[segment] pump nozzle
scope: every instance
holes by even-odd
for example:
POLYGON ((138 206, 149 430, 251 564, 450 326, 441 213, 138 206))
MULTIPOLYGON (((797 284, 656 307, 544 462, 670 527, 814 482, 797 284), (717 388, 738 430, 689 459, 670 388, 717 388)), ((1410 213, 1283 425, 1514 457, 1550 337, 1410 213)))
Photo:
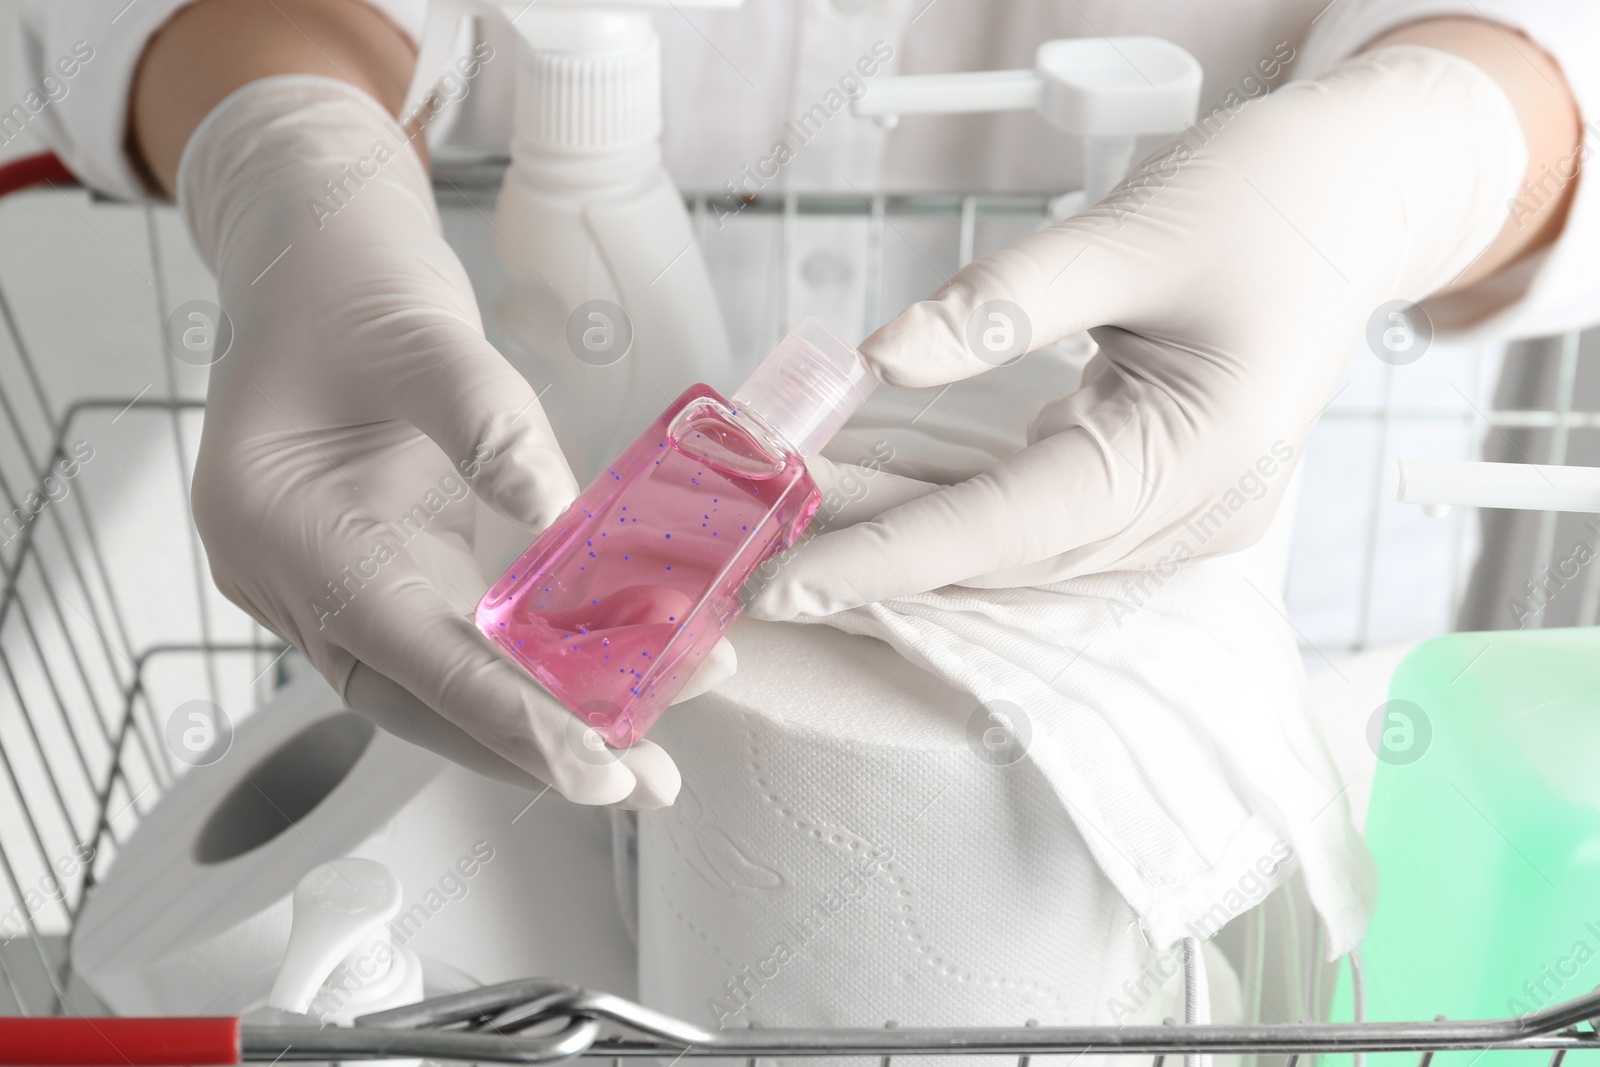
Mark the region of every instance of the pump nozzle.
POLYGON ((1083 138, 1085 150, 1085 190, 1089 203, 1099 199, 1126 173, 1139 135, 1176 133, 1195 118, 1202 76, 1200 65, 1187 51, 1161 38, 1138 37, 1062 39, 1045 42, 1037 51, 1035 69, 897 77, 877 80, 852 105, 853 114, 893 125, 900 115, 1037 109, 1056 128, 1083 138))
POLYGON ((415 955, 392 944, 387 924, 399 913, 403 888, 394 873, 381 863, 366 859, 346 858, 317 866, 304 877, 294 891, 291 934, 285 956, 268 999, 268 1006, 305 1015, 327 980, 343 961, 358 969, 358 987, 342 995, 332 1021, 346 1022, 348 1016, 413 1002, 422 996, 422 974, 415 955))

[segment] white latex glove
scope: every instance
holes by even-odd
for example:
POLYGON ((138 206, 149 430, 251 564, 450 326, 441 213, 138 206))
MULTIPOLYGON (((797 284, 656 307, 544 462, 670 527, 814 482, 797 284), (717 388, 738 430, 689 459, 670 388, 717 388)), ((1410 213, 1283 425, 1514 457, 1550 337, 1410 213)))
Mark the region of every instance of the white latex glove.
MULTIPOLYGON (((536 529, 545 526, 572 500, 577 488, 532 388, 486 341, 468 276, 442 236, 427 173, 403 134, 376 102, 344 83, 308 75, 255 81, 223 101, 194 132, 178 173, 178 199, 235 329, 232 349, 213 367, 194 487, 194 511, 218 587, 257 620, 299 647, 354 708, 393 732, 486 774, 527 784, 530 775, 576 802, 654 807, 672 803, 680 781, 672 759, 648 741, 620 754, 593 743, 596 735, 478 633, 468 616, 488 583, 473 561, 474 495, 511 520, 536 529)), ((724 647, 701 669, 686 697, 732 673, 731 647, 724 647)))
POLYGON ((940 491, 902 486, 877 518, 820 536, 799 550, 749 607, 762 619, 817 615, 952 584, 987 587, 1039 584, 1104 570, 1152 567, 1164 578, 1189 554, 1216 554, 1249 546, 1265 532, 1299 454, 1352 349, 1381 303, 1394 299, 1418 300, 1452 280, 1490 244, 1507 217, 1505 204, 1522 178, 1527 153, 1517 116, 1501 88, 1478 67, 1453 55, 1417 46, 1394 46, 1349 59, 1315 81, 1295 83, 1244 107, 1212 135, 1190 131, 1092 209, 965 267, 930 299, 911 306, 861 346, 881 380, 895 386, 926 387, 968 378, 994 366, 968 345, 969 325, 987 301, 1009 300, 1027 316, 1035 348, 1088 329, 1100 347, 1078 391, 1045 406, 1028 431, 1029 446, 969 480, 940 491))

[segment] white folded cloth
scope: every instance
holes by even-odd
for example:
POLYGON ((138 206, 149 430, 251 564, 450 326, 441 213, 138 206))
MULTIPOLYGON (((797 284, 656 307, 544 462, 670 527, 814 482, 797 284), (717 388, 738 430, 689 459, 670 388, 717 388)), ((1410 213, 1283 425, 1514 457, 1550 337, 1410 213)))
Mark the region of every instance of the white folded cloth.
POLYGON ((1043 586, 992 590, 951 587, 808 621, 879 638, 992 711, 990 728, 1011 732, 1048 779, 1102 869, 1136 912, 1148 941, 1162 949, 1186 937, 1207 938, 1298 869, 1327 928, 1330 959, 1358 945, 1370 918, 1377 883, 1370 857, 1352 823, 1342 784, 1304 702, 1304 670, 1276 589, 1263 582, 1246 554, 1185 564, 1163 582, 1133 586, 1138 574, 1106 573, 1043 586))

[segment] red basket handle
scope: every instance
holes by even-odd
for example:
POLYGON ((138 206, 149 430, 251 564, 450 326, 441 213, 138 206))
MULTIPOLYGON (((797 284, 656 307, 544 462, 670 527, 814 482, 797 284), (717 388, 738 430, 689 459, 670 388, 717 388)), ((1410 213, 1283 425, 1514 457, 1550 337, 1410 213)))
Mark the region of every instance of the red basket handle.
POLYGON ((64 184, 75 184, 77 180, 54 153, 46 151, 17 158, 0 166, 0 197, 34 186, 47 183, 64 184))
POLYGON ((16 1017, 0 1019, 0 1067, 208 1067, 241 1063, 240 1024, 238 1017, 121 1018, 16 1017))

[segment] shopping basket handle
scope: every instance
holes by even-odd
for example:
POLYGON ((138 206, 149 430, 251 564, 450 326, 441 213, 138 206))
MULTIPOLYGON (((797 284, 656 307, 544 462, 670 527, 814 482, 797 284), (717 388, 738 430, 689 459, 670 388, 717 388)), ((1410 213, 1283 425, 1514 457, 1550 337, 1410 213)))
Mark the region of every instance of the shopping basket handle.
POLYGON ((67 185, 75 184, 77 180, 54 153, 48 151, 15 158, 0 166, 0 197, 42 184, 67 185))
POLYGON ((206 1067, 241 1063, 240 1022, 237 1017, 124 1018, 116 1017, 0 1017, 0 1067, 206 1067))

